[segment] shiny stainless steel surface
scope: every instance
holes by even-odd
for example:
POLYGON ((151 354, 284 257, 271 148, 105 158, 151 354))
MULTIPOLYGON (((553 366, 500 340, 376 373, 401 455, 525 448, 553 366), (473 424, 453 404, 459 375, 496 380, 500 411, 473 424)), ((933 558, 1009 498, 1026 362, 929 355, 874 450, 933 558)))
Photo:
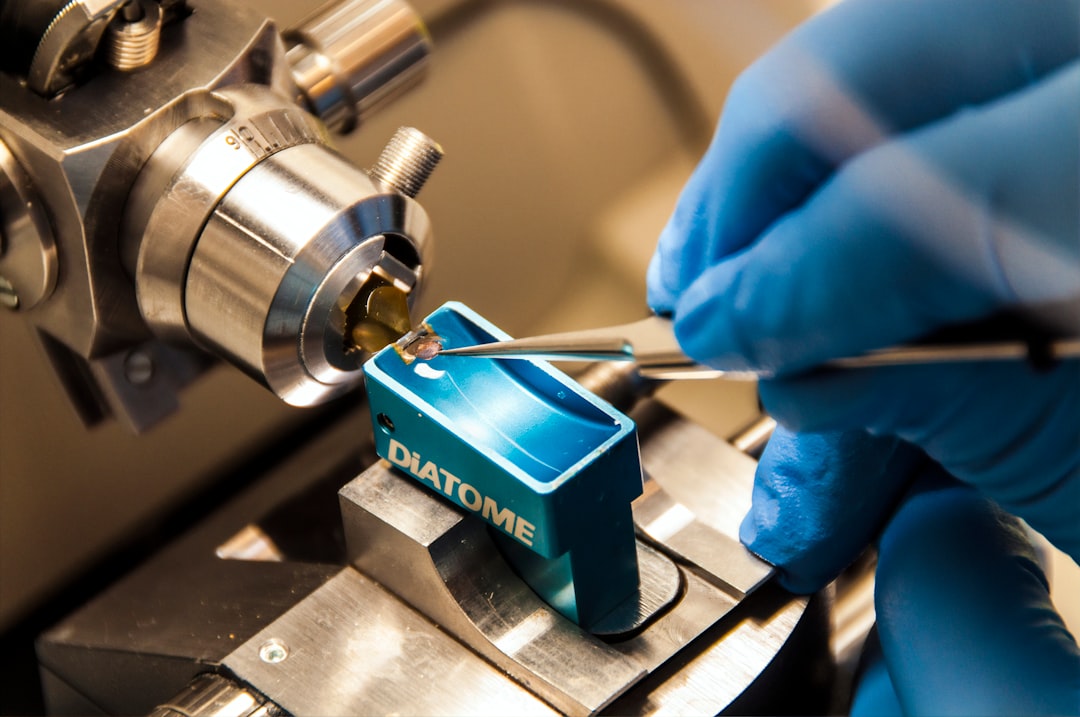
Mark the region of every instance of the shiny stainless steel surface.
POLYGON ((132 73, 106 72, 93 75, 80 85, 47 102, 9 75, 0 72, 0 135, 33 180, 53 227, 61 270, 54 295, 27 314, 27 319, 85 359, 109 354, 146 339, 148 333, 137 306, 131 280, 118 259, 120 225, 129 190, 145 161, 165 138, 192 119, 229 117, 209 95, 215 89, 245 83, 262 84, 287 99, 293 90, 283 59, 284 50, 274 25, 264 17, 236 5, 202 0, 193 4, 194 13, 166 29, 166 35, 176 37, 148 68, 132 73))
POLYGON ((876 551, 868 551, 837 579, 831 588, 833 593, 833 607, 831 617, 830 646, 835 662, 842 668, 846 666, 854 676, 866 637, 874 626, 876 617, 874 594, 876 559, 876 551))
MULTIPOLYGON (((648 405, 649 417, 643 419, 642 463, 648 478, 645 492, 635 503, 635 522, 643 533, 660 540, 662 549, 697 567, 687 573, 687 591, 677 610, 661 618, 653 632, 680 634, 684 625, 667 626, 663 623, 685 614, 684 622, 754 604, 750 611, 713 635, 700 652, 680 653, 685 659, 677 671, 669 672, 663 680, 644 683, 613 706, 619 713, 660 715, 717 714, 729 709, 776 659, 777 654, 808 615, 809 597, 788 595, 770 585, 755 593, 772 573, 772 568, 752 555, 738 542, 738 526, 747 508, 756 462, 698 425, 656 404, 648 405)), ((636 649, 632 641, 615 646, 619 650, 636 649)))
POLYGON ((721 377, 734 380, 757 380, 758 374, 752 372, 720 371, 697 364, 687 357, 678 344, 670 317, 651 316, 628 324, 602 328, 530 337, 464 347, 450 347, 441 351, 444 355, 479 356, 494 358, 534 358, 570 361, 633 361, 642 377, 658 380, 689 378, 702 379, 721 377))
POLYGON ((133 347, 91 360, 86 364, 93 382, 94 398, 112 417, 133 433, 140 434, 159 424, 179 408, 179 392, 203 373, 210 363, 210 358, 196 351, 183 349, 164 342, 147 341, 133 347))
POLYGON ((826 362, 826 366, 832 368, 863 368, 881 366, 914 365, 932 363, 963 363, 967 362, 1040 360, 1055 361, 1080 357, 1080 338, 1063 338, 1048 341, 1043 345, 1033 346, 1025 342, 1018 341, 987 342, 967 344, 916 345, 898 346, 871 351, 863 355, 836 359, 826 362))
POLYGON ((608 642, 616 642, 629 638, 663 614, 680 599, 685 588, 684 577, 674 562, 666 555, 638 540, 636 545, 639 570, 639 585, 636 594, 629 597, 588 628, 590 633, 608 642))
MULTIPOLYGON (((631 693, 658 691, 670 705, 709 704, 718 712, 739 694, 733 678, 724 689, 697 693, 652 683, 680 682, 681 676, 652 676, 746 599, 772 575, 772 568, 747 552, 736 538, 753 475, 755 462, 686 420, 666 414, 660 425, 651 425, 641 455, 652 480, 634 507, 635 523, 657 555, 677 566, 682 588, 677 599, 651 614, 640 631, 605 644, 550 610, 508 569, 485 526, 396 473, 384 461, 373 466, 343 488, 340 497, 350 558, 354 565, 565 713, 590 714, 631 693), (686 497, 698 515, 663 491, 667 484, 686 497)), ((747 643, 730 649, 758 651, 740 670, 761 671, 800 618, 807 601, 785 599, 776 623, 752 625, 747 643)), ((721 650, 698 658, 693 684, 721 669, 732 653, 721 650)), ((650 569, 648 556, 641 560, 644 581, 650 569)))
POLYGON ((121 253, 135 282, 140 311, 150 328, 162 338, 181 341, 189 337, 183 307, 184 282, 194 246, 213 209, 239 178, 272 153, 300 144, 325 141, 325 132, 311 116, 286 102, 270 89, 255 85, 226 88, 201 99, 203 115, 187 123, 163 141, 147 161, 134 183, 126 205, 121 237, 121 253))
MULTIPOLYGON (((27 231, 13 232, 4 262, 19 260, 10 277, 0 273, 0 300, 34 309, 32 321, 88 363, 145 341, 148 327, 160 338, 216 350, 295 405, 313 405, 358 385, 357 353, 345 326, 361 320, 366 306, 352 299, 370 294, 373 285, 393 284, 413 302, 422 279, 430 229, 422 210, 395 189, 415 194, 437 161, 437 145, 413 129, 406 136, 423 140, 392 143, 389 155, 403 159, 409 171, 376 182, 326 148, 327 134, 321 123, 298 105, 283 42, 270 20, 218 3, 165 1, 175 21, 163 30, 171 39, 157 55, 164 9, 155 0, 136 0, 123 6, 106 0, 72 0, 44 33, 29 78, 47 73, 47 95, 63 86, 67 89, 46 108, 42 99, 3 74, 0 135, 12 152, 1 165, 15 181, 0 186, 3 204, 13 195, 25 209, 4 212, 13 228, 26 223, 26 207, 44 209, 59 240, 55 252, 40 238, 36 257, 28 257, 27 231), (111 67, 75 75, 75 69, 96 46, 111 19, 103 51, 111 67), (41 203, 25 199, 19 166, 49 188, 41 203), (267 196, 238 208, 241 193, 253 186, 267 196), (335 205, 330 215, 304 212, 325 200, 335 205), (379 266, 383 278, 367 281, 379 266)), ((404 39, 403 3, 347 4, 324 16, 320 33, 336 23, 331 50, 364 57, 369 104, 399 85, 398 71, 413 79, 420 43, 404 39)))
POLYGON ((27 310, 48 298, 56 286, 58 270, 57 250, 52 231, 40 199, 29 176, 4 143, 0 140, 0 279, 5 285, 0 300, 0 305, 10 309, 27 310))
POLYGON ((732 446, 740 452, 758 459, 776 428, 777 421, 767 414, 763 414, 739 430, 735 435, 731 436, 729 440, 732 446))
POLYGON ((718 585, 740 599, 772 576, 773 568, 746 550, 739 541, 740 522, 749 509, 756 462, 734 446, 717 438, 702 427, 684 418, 670 414, 649 430, 649 439, 642 447, 643 470, 652 480, 646 483, 645 493, 634 503, 635 521, 640 530, 673 553, 706 569, 718 585))
POLYGON ((224 676, 211 673, 205 673, 198 676, 171 700, 158 706, 150 713, 148 717, 271 717, 280 714, 280 709, 263 696, 224 676))
MULTIPOLYGON (((729 443, 719 440, 702 427, 655 404, 651 404, 645 409, 662 417, 646 419, 648 439, 642 449, 642 464, 649 479, 633 505, 634 521, 640 533, 664 546, 664 550, 682 559, 706 568, 710 581, 739 600, 762 584, 773 574, 773 568, 743 548, 738 537, 738 522, 749 507, 747 497, 752 487, 757 462, 747 457, 751 451, 762 447, 777 424, 771 417, 763 416, 729 443), (678 492, 686 504, 676 501, 664 486, 678 492), (723 478, 718 480, 712 472, 714 465, 723 478)), ((606 400, 619 402, 621 410, 630 411, 638 399, 648 397, 658 386, 660 382, 643 378, 633 364, 602 362, 590 367, 577 378, 587 388, 606 400)))
POLYGON ((632 656, 626 658, 549 607, 508 568, 483 524, 394 471, 382 460, 341 489, 341 506, 350 561, 358 568, 558 709, 566 714, 592 714, 645 675, 645 667, 632 656))
POLYGON ((347 0, 327 3, 284 35, 289 46, 287 57, 293 77, 308 108, 336 132, 349 133, 376 108, 409 88, 422 78, 431 47, 430 38, 419 17, 408 4, 400 0, 347 0))
POLYGON ((773 568, 750 553, 735 539, 727 536, 698 519, 690 509, 673 499, 659 487, 654 480, 647 484, 645 493, 634 503, 634 518, 639 530, 674 556, 702 567, 709 580, 737 599, 741 599, 760 586, 773 575, 773 568))
POLYGON ((559 713, 524 689, 361 573, 347 567, 295 607, 226 657, 223 663, 241 679, 253 685, 287 711, 297 715, 553 715, 559 713), (259 656, 260 648, 272 639, 288 647, 288 656, 278 662, 267 662, 259 656))
MULTIPOLYGON (((748 507, 757 463, 749 454, 762 448, 777 424, 770 416, 763 416, 726 443, 700 426, 654 403, 646 407, 646 440, 642 448, 642 464, 647 476, 643 494, 633 503, 634 520, 639 532, 660 544, 671 554, 707 569, 713 583, 740 599, 771 577, 773 568, 744 549, 739 540, 739 524, 748 507), (674 499, 672 490, 686 503, 674 499)), ((629 411, 637 399, 650 395, 659 383, 643 378, 631 364, 598 363, 577 378, 586 387, 607 400, 619 400, 622 410, 629 411)))
MULTIPOLYGON (((617 713, 627 714, 684 716, 721 714, 747 693, 750 686, 763 679, 763 675, 776 660, 777 653, 806 618, 810 598, 806 596, 783 596, 759 612, 743 616, 717 635, 701 652, 692 656, 666 679, 616 704, 617 713)), ((778 693, 791 687, 779 681, 763 688, 778 693)), ((814 669, 809 662, 804 669, 814 669)))
POLYGON ((313 405, 359 385, 361 353, 352 349, 345 312, 378 265, 389 262, 402 267, 409 291, 423 279, 430 231, 427 216, 416 202, 399 194, 381 192, 367 175, 319 145, 301 144, 276 153, 249 170, 225 195, 207 222, 191 256, 183 293, 185 317, 197 341, 239 365, 292 405, 313 405))
POLYGON ((180 342, 193 336, 202 346, 224 355, 292 405, 313 405, 357 386, 360 353, 352 350, 346 311, 377 267, 387 265, 383 275, 394 274, 411 304, 423 274, 430 228, 420 205, 385 188, 326 148, 324 131, 312 117, 266 88, 248 85, 224 89, 207 97, 208 113, 230 117, 220 124, 210 117, 191 121, 172 134, 151 157, 133 186, 123 226, 122 252, 135 278, 139 307, 148 324, 160 337, 180 342))
MULTIPOLYGON (((414 535, 368 532, 367 557, 380 577, 331 564, 309 564, 286 546, 291 532, 261 515, 276 501, 265 497, 273 486, 256 486, 237 504, 239 523, 214 517, 210 534, 195 530, 186 544, 198 548, 195 561, 188 552, 140 573, 136 581, 109 592, 110 602, 97 604, 49 635, 50 667, 66 678, 109 673, 109 668, 85 667, 95 653, 82 645, 85 637, 96 649, 134 647, 140 675, 156 674, 152 657, 161 653, 188 656, 177 645, 208 640, 225 652, 193 652, 203 667, 182 661, 185 671, 219 665, 293 714, 462 714, 515 713, 715 714, 738 702, 779 660, 778 656, 808 618, 807 602, 768 585, 740 601, 699 566, 684 560, 676 567, 660 544, 651 551, 679 573, 682 584, 675 605, 659 611, 640 633, 607 643, 582 632, 542 604, 508 569, 484 526, 384 468, 365 472, 388 480, 359 491, 355 480, 339 495, 347 539, 355 541, 356 493, 363 492, 366 506, 414 535), (552 689, 538 676, 510 670, 452 630, 452 621, 433 620, 407 604, 390 582, 423 580, 425 550, 432 590, 452 595, 459 620, 481 619, 491 650, 538 665, 543 674, 573 683, 599 682, 603 671, 624 662, 643 674, 611 701, 600 699, 596 708, 555 702, 545 693, 552 689), (267 528, 286 554, 281 561, 216 560, 214 552, 236 529, 253 521, 267 528), (313 585, 301 576, 326 575, 313 585), (427 502, 397 492, 399 485, 427 502), (547 638, 544 654, 536 643, 547 638), (281 610, 267 618, 265 610, 281 610)), ((290 485, 310 482, 303 470, 316 464, 337 465, 326 457, 327 446, 350 445, 358 427, 337 426, 305 451, 274 470, 277 488, 296 498, 307 493, 290 485)), ((288 502, 272 514, 295 521, 310 513, 288 502)), ((103 685, 93 693, 102 700, 116 690, 103 685)), ((123 659, 102 655, 100 663, 124 664, 123 659)))
MULTIPOLYGON (((767 371, 718 370, 695 362, 683 353, 676 339, 671 318, 653 316, 629 324, 444 349, 443 355, 476 356, 508 359, 525 358, 570 361, 633 361, 642 377, 659 380, 720 378, 752 381, 773 376, 767 371)), ((874 350, 858 356, 844 357, 825 361, 821 367, 846 369, 915 364, 965 362, 1031 360, 1060 360, 1080 357, 1080 338, 1067 337, 1032 345, 1024 341, 994 341, 974 343, 903 345, 874 350)))
POLYGON ((648 440, 642 443, 642 463, 645 473, 660 485, 671 498, 685 506, 691 507, 695 518, 729 540, 731 544, 738 544, 739 527, 750 506, 756 462, 730 444, 718 438, 703 427, 670 411, 657 409, 662 418, 647 418, 646 422, 660 424, 643 427, 643 433, 647 430, 648 440))

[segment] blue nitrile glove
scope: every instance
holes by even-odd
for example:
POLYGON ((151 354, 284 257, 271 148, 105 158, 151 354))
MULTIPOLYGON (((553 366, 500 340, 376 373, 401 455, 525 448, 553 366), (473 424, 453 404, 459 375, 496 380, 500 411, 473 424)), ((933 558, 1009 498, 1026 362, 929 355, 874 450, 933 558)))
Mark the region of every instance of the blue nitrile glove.
MULTIPOLYGON (((1080 331, 1080 1, 1030 3, 1011 0, 894 0, 844 3, 801 27, 745 72, 732 90, 712 146, 690 181, 662 238, 649 273, 649 299, 655 310, 674 313, 676 333, 693 358, 723 368, 758 368, 789 376, 827 360, 919 338, 944 325, 977 320, 1004 309, 1020 309, 1055 327, 1080 331)), ((1035 375, 1027 365, 935 366, 833 372, 761 382, 762 401, 781 422, 801 430, 864 429, 914 442, 956 476, 980 487, 1075 558, 1080 556, 1080 368, 1067 361, 1055 370, 1035 375)))
POLYGON ((852 708, 852 715, 913 714, 1072 714, 1080 712, 1080 651, 1052 606, 1046 581, 1020 525, 979 492, 948 477, 940 467, 911 446, 889 438, 873 438, 860 431, 800 435, 780 427, 768 445, 760 463, 753 509, 742 526, 742 540, 778 566, 782 583, 798 592, 814 591, 826 583, 879 533, 875 595, 879 640, 871 638, 852 708))
POLYGON ((1019 522, 969 486, 960 484, 929 461, 880 536, 875 597, 877 624, 852 707, 852 715, 911 714, 955 714, 1060 715, 1080 712, 1080 663, 1075 642, 1062 623, 1049 598, 1047 581, 1019 522))
MULTIPOLYGON (((760 368, 787 377, 760 384, 764 405, 791 430, 836 432, 818 435, 779 432, 762 458, 752 511, 744 524, 743 541, 779 567, 788 586, 808 590, 825 582, 854 556, 894 510, 920 459, 912 443, 952 473, 1027 520, 1075 559, 1080 557, 1080 370, 1073 361, 1041 375, 1022 365, 897 368, 795 375, 828 359, 916 339, 943 325, 970 321, 1013 308, 1052 328, 1077 331, 1080 319, 1080 3, 997 0, 910 1, 845 3, 801 27, 746 72, 733 88, 712 146, 681 197, 649 270, 649 301, 655 310, 673 313, 678 338, 692 357, 721 368, 760 368)), ((904 706, 934 712, 933 676, 936 663, 884 641, 885 660, 904 706)), ((1011 688, 1045 692, 1057 711, 1080 712, 1080 656, 1052 648, 1047 652, 1063 660, 1051 681, 1011 688)), ((1046 615, 1046 591, 1005 592, 1016 615, 1046 615)), ((964 679, 980 687, 979 642, 994 643, 995 634, 963 633, 970 659, 964 679)), ((920 601, 894 604, 893 620, 916 631, 920 601)), ((1033 661, 1037 636, 1010 654, 1020 676, 1033 661)), ((889 529, 904 515, 928 503, 905 501, 889 529)), ((944 602, 966 593, 953 589, 927 593, 944 602)), ((898 583, 879 580, 879 604, 898 583)), ((1010 553, 992 542, 990 552, 1008 563, 1010 553)))

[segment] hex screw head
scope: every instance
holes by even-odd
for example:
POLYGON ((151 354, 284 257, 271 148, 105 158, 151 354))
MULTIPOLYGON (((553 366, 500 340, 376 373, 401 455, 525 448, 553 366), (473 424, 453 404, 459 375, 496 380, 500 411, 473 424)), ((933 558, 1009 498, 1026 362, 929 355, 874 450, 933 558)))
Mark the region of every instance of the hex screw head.
POLYGON ((271 664, 275 664, 283 662, 289 656, 289 650, 287 645, 283 642, 275 638, 267 641, 260 646, 259 651, 259 656, 262 661, 271 664))

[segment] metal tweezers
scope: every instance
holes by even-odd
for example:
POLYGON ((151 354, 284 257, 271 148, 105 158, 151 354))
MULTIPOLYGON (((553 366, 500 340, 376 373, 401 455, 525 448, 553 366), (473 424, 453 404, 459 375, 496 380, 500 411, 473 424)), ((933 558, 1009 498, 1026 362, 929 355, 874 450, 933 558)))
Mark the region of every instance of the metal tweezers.
MULTIPOLYGON (((521 358, 563 361, 634 361, 642 377, 662 380, 720 378, 739 380, 755 380, 768 377, 767 373, 752 371, 727 371, 714 369, 694 362, 682 352, 675 337, 672 321, 667 317, 654 316, 628 324, 459 347, 444 348, 439 355, 473 356, 492 358, 521 358)), ((826 368, 856 368, 913 364, 1026 360, 1037 366, 1050 365, 1059 360, 1080 357, 1080 337, 1048 340, 981 341, 958 343, 936 343, 903 345, 872 351, 862 355, 830 360, 821 365, 826 368)))

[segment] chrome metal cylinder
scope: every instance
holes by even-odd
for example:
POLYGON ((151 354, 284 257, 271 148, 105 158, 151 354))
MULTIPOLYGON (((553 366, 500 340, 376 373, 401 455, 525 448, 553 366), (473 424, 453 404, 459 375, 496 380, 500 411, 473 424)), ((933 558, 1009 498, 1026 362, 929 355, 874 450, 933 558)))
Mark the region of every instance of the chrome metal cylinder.
POLYGON ((316 405, 358 385, 361 354, 350 344, 349 310, 353 301, 361 297, 376 271, 395 278, 413 295, 411 283, 419 283, 430 233, 427 216, 418 204, 403 195, 383 191, 369 177, 323 146, 305 143, 279 152, 260 162, 235 183, 214 210, 193 249, 184 289, 184 312, 193 338, 208 348, 223 355, 274 390, 283 400, 294 405, 316 405))
POLYGON ((195 677, 187 687, 166 703, 160 705, 150 712, 149 717, 267 717, 283 713, 277 706, 258 693, 232 680, 220 675, 209 673, 205 673, 195 677))
POLYGON ((767 414, 763 414, 728 440, 738 450, 756 459, 759 458, 777 426, 777 421, 767 414))
POLYGON ((372 293, 390 286, 400 298, 400 314, 408 330, 408 306, 417 294, 427 259, 430 229, 424 209, 393 186, 374 179, 330 150, 317 120, 268 89, 249 85, 213 93, 206 116, 184 124, 164 141, 145 164, 132 189, 121 228, 121 255, 135 283, 140 312, 155 334, 170 341, 193 341, 233 362, 293 405, 317 405, 359 385, 362 352, 352 330, 367 320, 372 293))
POLYGON ((414 85, 422 76, 431 45, 429 36, 418 15, 403 0, 347 0, 331 3, 321 8, 295 28, 283 33, 290 48, 286 54, 294 79, 308 108, 336 132, 346 133, 354 129, 370 111, 414 85))
POLYGON ((183 287, 194 244, 214 208, 241 176, 275 152, 300 144, 326 142, 324 131, 315 119, 264 86, 246 85, 220 91, 208 97, 206 115, 182 126, 165 139, 147 161, 131 189, 121 227, 121 257, 135 282, 140 313, 157 336, 174 341, 186 341, 189 333, 183 310, 183 287))

